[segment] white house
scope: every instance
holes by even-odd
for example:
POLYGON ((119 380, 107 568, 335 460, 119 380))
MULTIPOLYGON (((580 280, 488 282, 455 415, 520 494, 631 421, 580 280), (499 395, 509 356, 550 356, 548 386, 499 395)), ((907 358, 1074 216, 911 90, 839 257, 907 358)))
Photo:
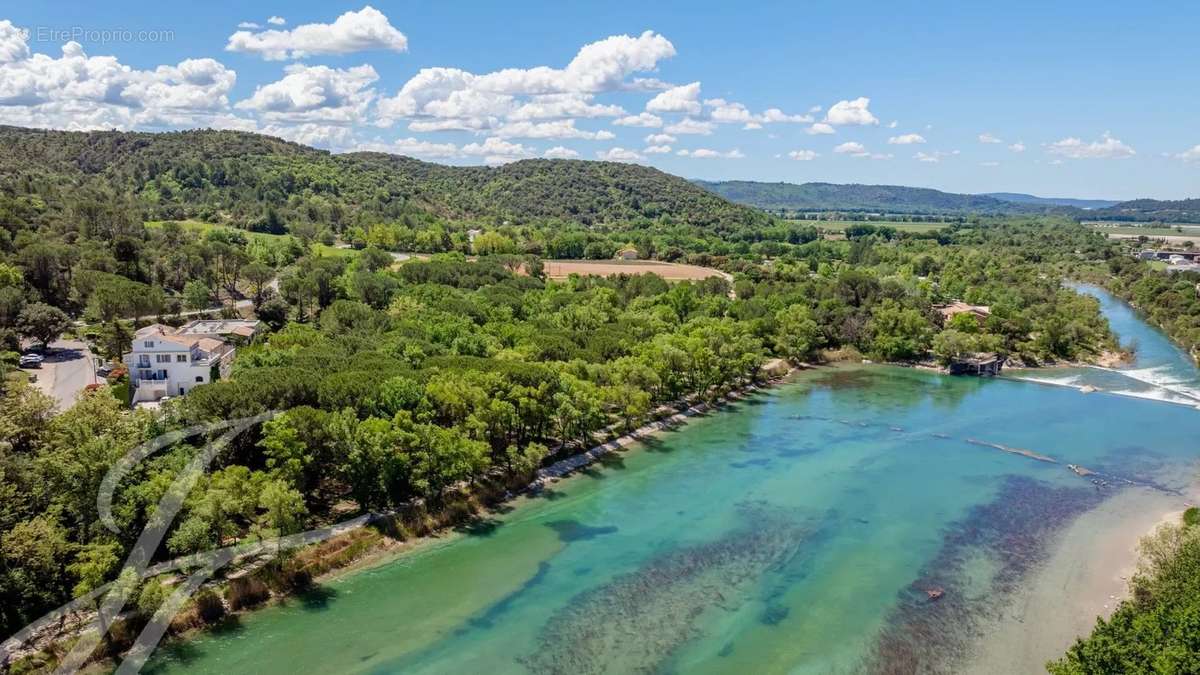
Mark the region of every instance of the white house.
POLYGON ((193 321, 176 329, 160 324, 153 324, 135 331, 131 352, 123 356, 129 371, 133 403, 159 400, 165 396, 180 396, 197 386, 227 375, 236 349, 224 339, 231 334, 248 339, 253 337, 259 326, 258 321, 193 321))

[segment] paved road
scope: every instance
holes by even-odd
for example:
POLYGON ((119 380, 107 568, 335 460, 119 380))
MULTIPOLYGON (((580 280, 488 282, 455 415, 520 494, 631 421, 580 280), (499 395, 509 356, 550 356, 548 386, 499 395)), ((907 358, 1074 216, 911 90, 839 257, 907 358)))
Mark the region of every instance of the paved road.
POLYGON ((80 392, 88 385, 99 381, 94 374, 94 357, 85 343, 74 340, 62 340, 51 343, 40 369, 31 369, 29 372, 37 375, 38 381, 35 386, 55 399, 59 410, 64 410, 73 405, 80 392))

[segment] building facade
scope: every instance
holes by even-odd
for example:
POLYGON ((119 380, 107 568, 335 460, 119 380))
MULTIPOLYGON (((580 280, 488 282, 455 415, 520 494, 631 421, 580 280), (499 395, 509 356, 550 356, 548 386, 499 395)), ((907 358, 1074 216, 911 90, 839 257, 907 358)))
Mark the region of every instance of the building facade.
POLYGON ((238 339, 251 340, 258 329, 259 321, 194 321, 177 328, 156 324, 140 328, 134 335, 131 352, 125 355, 124 360, 129 370, 132 403, 158 401, 164 397, 182 396, 192 389, 227 375, 236 349, 225 339, 233 335, 238 339))

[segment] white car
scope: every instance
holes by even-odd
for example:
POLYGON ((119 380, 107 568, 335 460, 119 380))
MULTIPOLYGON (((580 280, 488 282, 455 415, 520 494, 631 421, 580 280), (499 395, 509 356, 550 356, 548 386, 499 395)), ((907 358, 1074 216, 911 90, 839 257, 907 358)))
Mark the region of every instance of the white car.
POLYGON ((39 368, 44 359, 43 356, 36 354, 25 354, 20 357, 19 366, 23 368, 39 368))

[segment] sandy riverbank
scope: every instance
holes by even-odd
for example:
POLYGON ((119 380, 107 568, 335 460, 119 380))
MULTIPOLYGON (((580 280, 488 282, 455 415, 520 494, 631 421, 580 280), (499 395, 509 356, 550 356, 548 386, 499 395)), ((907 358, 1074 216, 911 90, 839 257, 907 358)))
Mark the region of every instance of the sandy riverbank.
POLYGON ((1032 574, 1020 593, 999 612, 994 624, 984 628, 980 651, 962 672, 983 675, 1011 675, 1017 673, 1044 673, 1046 661, 1061 657, 1077 638, 1089 634, 1099 616, 1108 616, 1128 593, 1128 581, 1137 566, 1139 541, 1163 523, 1178 521, 1188 499, 1145 489, 1127 489, 1077 519, 1056 541, 1046 563, 1032 574))

